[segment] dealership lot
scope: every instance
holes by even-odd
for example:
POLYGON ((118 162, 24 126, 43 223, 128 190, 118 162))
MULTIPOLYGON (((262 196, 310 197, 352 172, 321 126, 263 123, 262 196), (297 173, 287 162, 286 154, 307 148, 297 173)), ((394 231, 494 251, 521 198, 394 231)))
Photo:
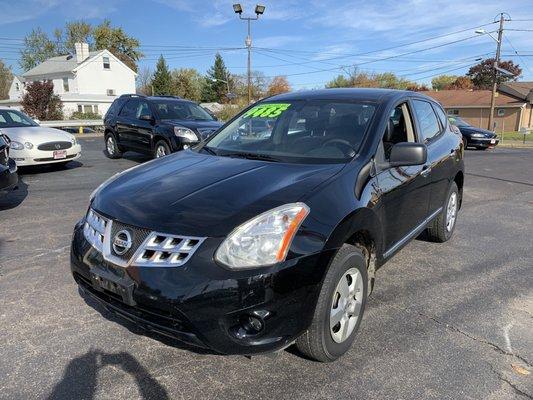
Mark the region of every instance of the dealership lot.
POLYGON ((103 138, 81 139, 84 152, 79 162, 73 162, 66 168, 41 168, 22 171, 20 189, 0 201, 0 292, 2 296, 0 311, 0 398, 293 398, 440 398, 507 399, 533 396, 533 378, 520 369, 533 370, 533 182, 533 150, 499 148, 490 152, 468 151, 465 158, 467 171, 464 206, 460 214, 455 236, 445 244, 428 243, 422 239, 411 243, 378 272, 376 289, 372 295, 356 343, 346 356, 331 365, 307 361, 290 348, 275 357, 259 356, 251 358, 213 355, 181 346, 168 347, 169 342, 155 336, 145 336, 129 324, 115 318, 93 303, 86 304, 79 295, 69 271, 69 243, 73 225, 85 212, 90 192, 109 176, 146 159, 132 154, 122 160, 107 160, 103 154, 103 138))

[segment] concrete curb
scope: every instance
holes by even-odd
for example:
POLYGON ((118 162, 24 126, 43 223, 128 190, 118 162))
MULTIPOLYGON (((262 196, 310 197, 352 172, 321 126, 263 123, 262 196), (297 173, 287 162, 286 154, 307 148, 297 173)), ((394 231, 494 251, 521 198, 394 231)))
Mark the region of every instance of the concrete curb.
POLYGON ((83 134, 75 133, 77 134, 73 134, 77 139, 84 138, 93 138, 102 137, 102 139, 104 135, 101 133, 91 133, 83 134))

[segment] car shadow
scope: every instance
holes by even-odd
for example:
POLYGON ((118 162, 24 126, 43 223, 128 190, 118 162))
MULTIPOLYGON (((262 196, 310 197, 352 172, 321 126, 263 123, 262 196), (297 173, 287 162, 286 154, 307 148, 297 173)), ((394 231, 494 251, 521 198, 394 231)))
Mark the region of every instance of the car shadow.
MULTIPOLYGON (((122 154, 121 158, 124 159, 135 162, 140 164, 151 160, 153 158, 150 156, 145 154, 134 152, 129 151, 122 154)), ((102 150, 102 154, 107 157, 107 152, 104 148, 104 150, 102 150)))
POLYGON ((161 343, 179 349, 202 355, 221 355, 208 349, 192 346, 167 336, 143 329, 132 322, 115 314, 107 309, 99 302, 84 294, 80 290, 80 294, 86 304, 98 312, 101 316, 110 321, 118 324, 126 328, 130 332, 136 335, 140 335, 148 337, 161 343))
POLYGON ((61 163, 38 165, 19 167, 18 172, 19 170, 19 176, 30 175, 34 175, 44 173, 76 169, 82 167, 83 163, 75 160, 65 163, 66 164, 61 163))
POLYGON ((92 349, 84 354, 71 360, 67 365, 60 381, 56 384, 51 393, 47 398, 48 400, 71 399, 94 399, 97 390, 98 372, 104 367, 109 366, 121 368, 124 372, 130 375, 135 381, 142 399, 170 399, 167 391, 148 371, 137 359, 127 352, 107 353, 98 349, 92 349))
POLYGON ((24 182, 23 177, 19 176, 19 178, 17 186, 6 194, 0 196, 0 211, 9 210, 17 207, 25 200, 28 195, 28 185, 24 182))

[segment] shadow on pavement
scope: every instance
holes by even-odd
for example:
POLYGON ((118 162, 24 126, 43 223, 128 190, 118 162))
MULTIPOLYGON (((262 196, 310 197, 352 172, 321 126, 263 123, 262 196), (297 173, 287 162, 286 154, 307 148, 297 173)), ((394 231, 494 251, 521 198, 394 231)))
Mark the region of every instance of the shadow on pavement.
MULTIPOLYGON (((143 163, 147 161, 149 161, 153 158, 150 156, 145 154, 128 151, 124 153, 123 153, 121 158, 124 159, 138 163, 143 163)), ((107 152, 104 148, 104 150, 102 150, 102 154, 106 157, 107 157, 107 152)), ((115 160, 110 160, 113 161, 115 160)))
POLYGON ((21 204, 25 200, 28 195, 28 185, 26 184, 21 176, 19 176, 19 180, 16 188, 4 195, 0 197, 0 211, 9 210, 15 208, 21 204))
POLYGON ((31 166, 19 167, 19 176, 32 175, 51 172, 58 171, 75 169, 83 166, 83 163, 76 160, 64 163, 56 163, 40 165, 31 166))
POLYGON ((72 399, 93 399, 97 389, 97 380, 99 370, 107 366, 119 367, 135 379, 140 395, 142 399, 169 399, 169 396, 165 388, 154 379, 145 368, 141 365, 137 359, 127 352, 109 353, 97 349, 91 350, 84 354, 71 360, 67 365, 61 381, 57 383, 53 389, 52 393, 48 396, 47 400, 72 399))

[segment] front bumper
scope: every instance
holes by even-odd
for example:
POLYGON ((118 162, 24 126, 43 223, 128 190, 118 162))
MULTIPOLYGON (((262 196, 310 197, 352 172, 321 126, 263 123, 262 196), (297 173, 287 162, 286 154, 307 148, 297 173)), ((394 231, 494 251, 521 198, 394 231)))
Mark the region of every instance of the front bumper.
POLYGON ((13 159, 9 159, 7 166, 2 165, 0 169, 0 192, 4 193, 9 191, 16 186, 18 182, 17 165, 13 159))
POLYGON ((139 327, 165 335, 195 346, 208 348, 218 353, 229 354, 253 354, 278 350, 291 344, 310 324, 314 311, 324 271, 333 255, 333 251, 292 259, 280 265, 263 269, 236 272, 227 270, 215 263, 213 255, 221 240, 209 238, 205 240, 191 259, 181 267, 119 267, 108 262, 85 239, 82 228, 83 220, 75 228, 71 250, 71 269, 75 279, 83 293, 101 303, 109 310, 133 322, 139 327), (104 289, 95 282, 95 275, 119 283, 128 293, 104 289), (250 333, 248 321, 251 315, 262 323, 261 331, 250 333))
POLYGON ((472 137, 467 139, 468 141, 468 146, 477 147, 484 147, 482 148, 494 147, 499 144, 499 139, 495 137, 493 138, 478 138, 472 137))
POLYGON ((19 167, 26 166, 48 164, 66 162, 75 160, 81 157, 81 144, 77 144, 66 150, 66 158, 54 159, 54 151, 48 151, 38 150, 36 145, 33 149, 13 150, 15 149, 10 149, 10 155, 16 162, 19 167))

